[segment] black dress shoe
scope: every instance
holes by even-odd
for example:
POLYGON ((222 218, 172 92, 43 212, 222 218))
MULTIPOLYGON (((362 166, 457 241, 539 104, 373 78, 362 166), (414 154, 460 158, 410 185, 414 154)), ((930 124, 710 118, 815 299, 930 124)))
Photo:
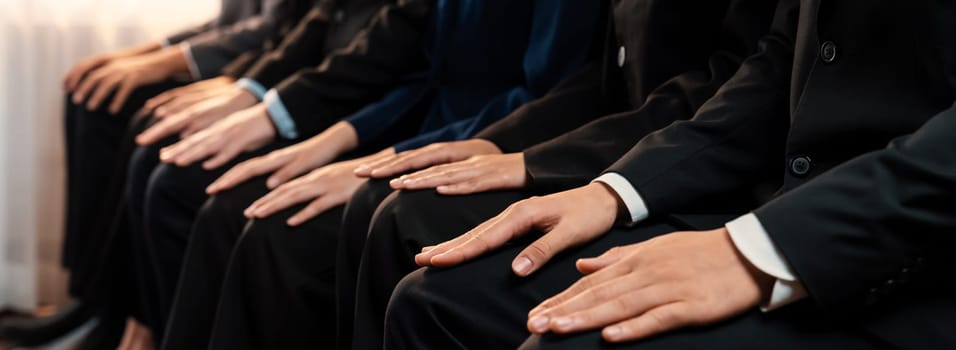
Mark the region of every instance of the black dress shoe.
POLYGON ((0 337, 19 346, 35 346, 45 344, 61 337, 82 325, 92 318, 93 312, 88 305, 81 302, 71 302, 54 315, 40 318, 27 318, 19 317, 6 319, 0 322, 0 337))

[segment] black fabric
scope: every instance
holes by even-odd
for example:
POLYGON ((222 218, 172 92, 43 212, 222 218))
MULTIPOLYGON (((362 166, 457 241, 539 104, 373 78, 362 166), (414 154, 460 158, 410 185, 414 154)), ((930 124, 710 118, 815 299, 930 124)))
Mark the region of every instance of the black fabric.
MULTIPOLYGON (((368 221, 352 226, 347 220, 343 230, 350 238, 351 246, 339 248, 337 287, 340 292, 338 296, 339 310, 348 312, 340 317, 340 337, 351 336, 353 349, 381 349, 383 340, 385 310, 393 289, 402 277, 416 269, 413 257, 425 246, 437 244, 455 237, 500 212, 512 203, 529 196, 520 192, 499 192, 485 193, 469 196, 442 196, 431 190, 409 192, 393 192, 378 208, 370 226, 368 221), (343 260, 342 251, 361 251, 360 260, 343 260), (342 328, 342 324, 349 325, 354 321, 354 329, 342 328), (353 270, 344 269, 348 264, 357 268, 353 270), (367 227, 368 233, 367 237, 361 234, 367 227)), ((347 219, 350 214, 350 209, 346 214, 347 219)))
POLYGON ((531 337, 526 328, 527 312, 540 302, 570 286, 581 275, 575 268, 576 259, 598 256, 612 247, 631 244, 682 228, 666 224, 649 223, 636 228, 613 230, 595 241, 559 254, 540 270, 525 278, 518 277, 511 271, 511 262, 528 242, 517 242, 463 265, 446 269, 420 269, 410 274, 401 281, 389 304, 386 321, 386 349, 511 349, 515 348, 530 349, 701 349, 886 349, 884 345, 851 324, 832 323, 809 316, 797 307, 764 314, 756 310, 713 326, 682 330, 646 340, 613 346, 600 340, 600 332, 594 331, 568 336, 531 337))
POLYGON ((160 163, 158 154, 161 147, 174 143, 178 138, 172 137, 148 147, 138 147, 131 158, 127 183, 125 216, 128 215, 130 248, 133 253, 133 260, 129 262, 136 268, 135 277, 139 282, 141 319, 157 336, 163 333, 176 285, 190 229, 201 206, 209 198, 204 189, 226 171, 241 162, 286 146, 286 142, 276 142, 255 151, 245 153, 221 167, 210 171, 202 169, 200 162, 184 167, 160 163))
POLYGON ((135 90, 118 114, 113 115, 107 112, 105 107, 92 111, 87 110, 84 105, 73 104, 67 95, 64 125, 67 166, 67 180, 66 221, 62 252, 62 264, 70 272, 69 291, 72 296, 92 301, 108 294, 104 287, 93 282, 99 266, 100 257, 106 254, 104 244, 114 220, 114 212, 123 195, 122 181, 125 177, 127 160, 134 146, 131 138, 124 138, 128 130, 144 118, 137 114, 138 109, 150 98, 162 92, 184 84, 173 80, 161 83, 142 87, 135 90))
MULTIPOLYGON (((379 206, 383 200, 389 197, 392 190, 388 184, 389 179, 369 180, 355 192, 346 205, 336 249, 335 295, 336 311, 336 339, 337 349, 353 349, 353 341, 352 336, 354 320, 356 281, 360 261, 368 232, 369 225, 379 206)), ((359 327, 363 334, 368 334, 364 328, 359 327)))

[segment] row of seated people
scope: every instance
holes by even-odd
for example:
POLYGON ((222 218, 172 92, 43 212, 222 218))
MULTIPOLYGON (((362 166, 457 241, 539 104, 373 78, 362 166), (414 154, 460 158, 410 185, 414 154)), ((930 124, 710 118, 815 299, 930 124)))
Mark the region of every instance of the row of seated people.
POLYGON ((76 302, 51 319, 14 322, 0 326, 0 333, 26 344, 40 343, 92 318, 99 322, 81 347, 95 349, 635 349, 940 349, 956 347, 956 283, 941 277, 956 265, 948 247, 955 243, 956 145, 956 7, 952 1, 879 2, 858 0, 617 0, 515 1, 493 0, 224 0, 220 18, 159 42, 85 59, 67 73, 68 216, 63 258, 76 302))

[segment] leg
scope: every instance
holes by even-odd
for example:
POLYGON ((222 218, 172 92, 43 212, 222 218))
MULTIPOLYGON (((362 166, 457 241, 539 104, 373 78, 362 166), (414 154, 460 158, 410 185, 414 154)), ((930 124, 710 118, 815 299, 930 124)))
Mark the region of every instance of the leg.
MULTIPOLYGON (((381 348, 386 307, 395 285, 407 274, 415 270, 414 256, 422 247, 439 243, 451 239, 499 213, 509 205, 528 196, 518 191, 485 193, 468 196, 442 196, 431 190, 395 193, 379 207, 368 233, 357 276, 355 299, 353 303, 355 331, 353 337, 354 348, 381 348)), ((355 236, 359 232, 350 232, 355 236)))
POLYGON ((210 349, 274 349, 323 348, 334 342, 335 318, 333 299, 334 293, 334 248, 343 208, 338 206, 299 226, 290 228, 285 221, 303 207, 304 203, 275 214, 268 218, 250 221, 234 249, 227 268, 210 340, 210 349))
POLYGON ((176 296, 172 306, 165 336, 162 342, 164 349, 206 349, 220 295, 220 291, 233 248, 238 240, 247 222, 242 212, 248 205, 268 192, 265 183, 265 178, 256 178, 211 198, 202 207, 191 231, 176 292, 176 296))
POLYGON ((345 212, 336 250, 336 299, 337 329, 336 342, 339 349, 351 349, 355 289, 356 277, 362 252, 369 229, 369 224, 379 205, 392 191, 387 180, 371 180, 360 187, 345 206, 345 212))
POLYGON ((422 349, 456 347, 493 348, 514 348, 523 343, 527 349, 550 348, 562 349, 631 347, 654 349, 717 348, 740 349, 763 349, 769 346, 791 349, 813 348, 854 349, 874 349, 868 336, 851 330, 850 326, 828 324, 810 316, 796 304, 789 310, 765 314, 754 312, 714 326, 676 332, 638 343, 612 346, 601 341, 597 332, 566 336, 529 337, 525 325, 528 311, 539 302, 571 285, 581 274, 574 269, 574 262, 580 258, 597 256, 613 246, 630 244, 679 229, 667 224, 648 224, 632 229, 616 229, 597 240, 559 255, 544 268, 528 278, 518 278, 510 271, 510 262, 527 242, 512 245, 463 265, 447 269, 421 269, 407 276, 395 291, 389 305, 386 321, 386 348, 402 349, 407 348, 422 349), (437 330, 426 335, 416 330, 437 330))

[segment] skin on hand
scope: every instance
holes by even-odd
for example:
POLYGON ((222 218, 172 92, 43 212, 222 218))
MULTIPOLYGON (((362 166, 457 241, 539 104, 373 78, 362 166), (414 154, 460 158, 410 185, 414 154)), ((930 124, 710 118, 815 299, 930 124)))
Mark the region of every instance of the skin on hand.
POLYGON ((531 230, 540 231, 543 235, 518 254, 512 263, 513 272, 520 276, 527 276, 538 269, 559 252, 574 246, 588 242, 606 233, 614 224, 620 205, 617 196, 603 184, 593 183, 586 186, 542 197, 534 197, 513 204, 500 214, 459 237, 432 247, 426 247, 415 258, 416 263, 422 266, 449 267, 468 261, 500 247, 509 241, 526 234, 531 230))
POLYGON ((268 115, 264 105, 259 104, 250 108, 234 113, 211 126, 184 139, 173 145, 160 150, 160 160, 165 163, 172 164, 182 167, 188 166, 195 162, 208 158, 203 164, 203 168, 209 170, 217 168, 229 162, 241 153, 258 149, 275 139, 276 132, 268 115))
POLYGON ((248 160, 232 168, 207 187, 207 193, 212 194, 235 187, 251 178, 272 173, 265 183, 269 189, 274 189, 278 186, 304 173, 325 165, 337 157, 357 146, 358 140, 357 134, 350 124, 341 121, 318 135, 298 144, 272 152, 267 155, 248 160))
POLYGON ((420 169, 433 165, 461 161, 473 156, 487 154, 502 154, 501 150, 494 144, 486 140, 478 139, 472 139, 463 141, 436 143, 414 150, 402 152, 391 157, 364 164, 356 170, 356 175, 361 177, 382 178, 388 178, 411 170, 420 169))
POLYGON ((148 111, 152 111, 154 117, 160 119, 183 110, 201 101, 226 93, 229 88, 233 87, 235 79, 227 76, 220 76, 213 78, 203 80, 184 86, 168 90, 146 101, 143 108, 148 111))
POLYGON ((117 113, 135 88, 148 84, 158 82, 179 73, 184 73, 187 69, 186 59, 181 47, 175 46, 146 54, 97 62, 99 65, 83 74, 74 91, 72 97, 74 103, 79 104, 86 100, 86 108, 90 110, 96 110, 107 97, 113 94, 112 100, 108 108, 110 113, 117 113))
POLYGON ((524 158, 522 153, 513 153, 509 154, 494 154, 473 156, 465 160, 435 166, 410 174, 404 175, 389 182, 390 186, 397 190, 418 190, 430 188, 435 188, 438 193, 446 195, 463 195, 498 190, 520 189, 525 187, 527 183, 527 176, 524 164, 524 158))
POLYGON ((577 269, 586 275, 564 291, 546 300, 530 311, 527 326, 532 333, 572 333, 602 328, 602 337, 609 342, 623 342, 637 340, 684 327, 707 325, 731 318, 755 307, 770 294, 774 279, 754 268, 736 249, 725 227, 717 230, 694 232, 675 232, 636 244, 614 248, 595 258, 582 259, 577 262, 577 269))
POLYGON ((163 47, 157 42, 151 42, 142 45, 93 56, 80 60, 71 67, 64 76, 62 82, 63 87, 66 91, 71 92, 75 90, 84 76, 90 71, 103 65, 115 59, 123 58, 141 55, 159 50, 163 47))
POLYGON ((257 200, 245 210, 244 215, 249 218, 264 218, 299 203, 310 202, 307 206, 289 218, 286 223, 291 226, 297 226, 332 208, 345 204, 352 195, 367 179, 355 176, 353 170, 363 162, 373 160, 378 157, 387 156, 393 153, 391 149, 386 149, 376 154, 363 158, 335 163, 317 169, 306 175, 281 185, 265 196, 257 200))
POLYGON ((255 106, 258 101, 256 97, 243 89, 232 86, 216 90, 211 92, 212 96, 178 113, 160 118, 158 122, 151 126, 136 137, 137 144, 144 146, 152 144, 172 135, 180 134, 184 139, 209 127, 213 124, 245 109, 255 106))

